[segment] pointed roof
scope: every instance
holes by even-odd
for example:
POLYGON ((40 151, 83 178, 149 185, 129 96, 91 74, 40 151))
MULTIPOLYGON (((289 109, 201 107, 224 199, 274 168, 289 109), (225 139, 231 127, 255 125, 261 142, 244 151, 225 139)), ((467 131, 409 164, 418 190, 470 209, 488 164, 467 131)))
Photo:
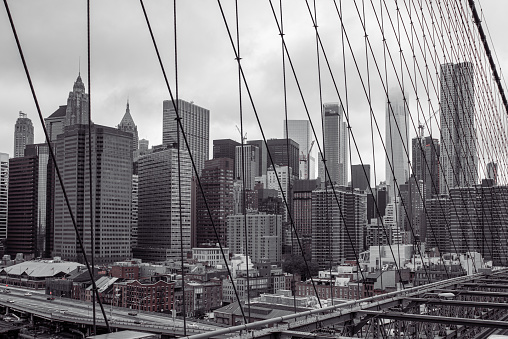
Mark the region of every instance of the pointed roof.
POLYGON ((129 103, 127 100, 126 111, 119 125, 120 126, 127 126, 136 127, 136 126, 130 113, 129 103))
POLYGON ((85 87, 80 75, 79 73, 78 76, 75 82, 73 87, 73 91, 77 91, 75 90, 79 89, 83 91, 85 90, 85 87))
POLYGON ((60 105, 58 109, 48 117, 48 119, 51 118, 65 117, 66 115, 66 111, 67 105, 60 105))

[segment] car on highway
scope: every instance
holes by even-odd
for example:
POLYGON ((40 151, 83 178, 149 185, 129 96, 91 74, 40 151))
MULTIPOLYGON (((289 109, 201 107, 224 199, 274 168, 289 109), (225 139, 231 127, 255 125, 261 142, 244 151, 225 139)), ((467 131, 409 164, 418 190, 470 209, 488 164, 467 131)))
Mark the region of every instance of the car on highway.
POLYGON ((32 296, 32 293, 28 292, 23 295, 25 296, 32 296))
POLYGON ((47 297, 47 300, 55 300, 55 298, 53 297, 47 297))
POLYGON ((137 313, 135 312, 128 312, 128 315, 133 316, 137 316, 137 313))
POLYGON ((7 301, 10 303, 14 303, 15 301, 11 299, 7 301))

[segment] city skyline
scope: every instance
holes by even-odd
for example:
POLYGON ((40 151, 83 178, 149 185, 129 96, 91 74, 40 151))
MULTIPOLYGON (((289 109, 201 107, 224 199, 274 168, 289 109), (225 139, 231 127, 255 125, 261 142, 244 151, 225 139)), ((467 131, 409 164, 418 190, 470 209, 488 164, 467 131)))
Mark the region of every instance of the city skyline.
MULTIPOLYGON (((122 13, 117 13, 115 1, 99 3, 92 11, 93 24, 92 39, 92 120, 101 125, 116 126, 125 112, 125 102, 129 100, 133 119, 138 126, 139 137, 148 139, 152 145, 162 144, 160 111, 164 100, 169 98, 160 70, 156 67, 154 54, 138 3, 124 3, 122 13), (102 19, 107 12, 114 19, 118 14, 118 20, 107 20, 115 26, 104 28, 102 19), (104 45, 104 36, 116 42, 109 47, 104 45), (109 67, 109 58, 116 58, 113 67, 109 67), (125 37, 115 31, 125 32, 125 37), (141 44, 142 48, 132 47, 141 44)), ((20 1, 10 5, 39 99, 44 118, 66 103, 68 88, 81 69, 81 76, 86 86, 86 19, 84 7, 60 2, 58 20, 52 18, 57 14, 42 10, 43 3, 27 7, 28 1, 20 1), (60 45, 69 45, 53 60, 48 58, 56 39, 60 45), (35 25, 41 28, 37 35, 31 30, 26 29, 35 25), (65 24, 67 32, 62 32, 61 27, 65 24)), ((228 41, 224 37, 216 47, 208 49, 209 61, 197 54, 187 61, 181 59, 179 97, 211 110, 210 140, 228 138, 240 141, 235 125, 239 125, 238 102, 229 98, 237 91, 236 67, 228 41), (215 79, 219 71, 231 74, 224 86, 210 85, 210 80, 215 79), (219 69, 205 78, 207 68, 212 64, 219 69), (204 65, 192 69, 190 64, 197 61, 204 65), (199 85, 194 87, 192 79, 200 79, 199 85)), ((11 93, 0 104, 0 144, 4 145, 0 151, 11 155, 13 147, 10 132, 18 111, 23 110, 34 123, 36 143, 44 142, 42 131, 8 23, 6 13, 0 13, 0 41, 6 48, 0 60, 0 67, 6 67, 0 82, 1 93, 11 93)), ((266 8, 259 10, 250 2, 239 9, 245 23, 242 27, 246 76, 257 86, 253 71, 261 62, 258 56, 273 53, 268 66, 277 68, 280 61, 280 45, 273 19, 266 8), (246 15, 252 11, 261 13, 263 30, 254 32, 248 29, 251 18, 246 15), (261 45, 260 37, 276 36, 269 44, 261 45), (257 52, 249 54, 247 46, 253 46, 257 52)), ((254 85, 254 99, 264 127, 271 137, 282 137, 280 126, 284 118, 272 124, 272 117, 284 110, 282 102, 273 100, 282 92, 282 79, 270 77, 265 71, 259 75, 274 84, 265 89, 254 85)), ((290 20, 297 16, 308 20, 304 3, 286 11, 288 37, 288 47, 295 52, 314 44, 313 31, 304 27, 298 27, 290 20)), ((317 94, 312 93, 317 87, 316 79, 301 68, 301 62, 313 62, 315 56, 306 52, 297 69, 304 85, 304 93, 308 98, 311 116, 320 140, 319 105, 317 94)), ((186 15, 194 13, 204 20, 203 24, 222 32, 224 28, 222 21, 202 16, 204 11, 217 12, 216 4, 195 5, 182 3, 178 7, 182 10, 180 36, 191 34, 197 30, 183 22, 186 15)), ((483 11, 490 28, 500 61, 500 66, 504 68, 508 48, 495 41, 503 41, 496 28, 501 21, 500 7, 508 5, 485 1, 483 11)), ((307 119, 304 108, 293 90, 289 88, 292 99, 288 103, 288 119, 307 119)), ((248 104, 244 102, 245 111, 244 128, 250 140, 260 139, 260 133, 248 104)), ((366 100, 357 94, 363 100, 349 100, 353 130, 358 127, 360 112, 367 112, 366 106, 360 102, 366 100)), ((210 46, 207 41, 197 35, 189 41, 179 40, 180 56, 192 51, 194 46, 210 46)), ((157 34, 170 34, 170 25, 161 23, 158 15, 151 6, 147 6, 157 34)), ((366 157, 371 153, 368 135, 358 135, 362 153, 366 157)), ((375 115, 384 115, 384 97, 372 98, 375 115)), ((337 97, 329 83, 324 86, 324 101, 336 101, 337 97)), ((334 27, 319 25, 324 38, 341 32, 334 27)), ((383 166, 377 167, 375 182, 385 179, 383 166)), ((166 65, 173 88, 174 82, 169 59, 166 65)), ((320 7, 323 25, 330 14, 320 7)), ((354 76, 348 78, 351 85, 358 87, 354 76)), ((317 145, 314 145, 313 152, 318 163, 317 145)), ((165 55, 171 55, 171 48, 166 45, 165 55)), ((346 18, 354 19, 354 13, 346 14, 346 18)), ((360 163, 353 153, 352 163, 360 163)), ((410 128, 410 139, 417 134, 410 128)), ((377 152, 382 152, 381 147, 376 143, 377 152)), ((364 163, 373 163, 372 159, 365 159, 364 163)))

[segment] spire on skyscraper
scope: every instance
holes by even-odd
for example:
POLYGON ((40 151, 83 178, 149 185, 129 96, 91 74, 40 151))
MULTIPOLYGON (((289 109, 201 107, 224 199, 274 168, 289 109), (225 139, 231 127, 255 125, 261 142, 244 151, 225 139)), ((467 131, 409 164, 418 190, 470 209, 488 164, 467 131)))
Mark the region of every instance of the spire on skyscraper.
POLYGON ((73 86, 73 91, 69 93, 66 111, 65 126, 70 126, 78 124, 88 124, 88 114, 89 96, 85 92, 85 87, 80 75, 79 73, 78 76, 73 86))
POLYGON ((130 132, 133 136, 133 151, 137 150, 138 148, 138 134, 137 127, 130 113, 130 108, 129 101, 127 98, 126 110, 124 115, 119 125, 118 124, 118 129, 119 129, 126 132, 130 132))

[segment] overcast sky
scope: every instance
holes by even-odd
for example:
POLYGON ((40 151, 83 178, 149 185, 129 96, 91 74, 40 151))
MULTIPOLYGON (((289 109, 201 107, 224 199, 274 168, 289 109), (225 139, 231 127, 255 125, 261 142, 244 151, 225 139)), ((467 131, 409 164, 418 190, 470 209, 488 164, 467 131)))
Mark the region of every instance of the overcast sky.
MULTIPOLYGON (((92 120, 99 125, 116 126, 124 115, 127 98, 141 138, 147 138, 152 146, 162 142, 162 101, 169 97, 138 0, 102 0, 92 2, 91 46, 92 60, 91 80, 92 120)), ((233 52, 216 0, 179 0, 178 5, 178 80, 180 98, 211 110, 210 140, 226 138, 240 140, 235 125, 240 125, 237 68, 233 52)), ((88 92, 87 79, 86 1, 62 0, 10 0, 9 4, 44 117, 48 116, 65 103, 81 66, 81 75, 88 92)), ((268 1, 254 0, 240 0, 240 38, 242 62, 253 99, 267 138, 283 137, 284 104, 280 37, 268 1)), ((350 0, 344 1, 344 21, 358 64, 365 76, 360 80, 354 61, 346 45, 346 73, 344 77, 340 22, 332 0, 317 0, 318 26, 342 100, 346 106, 345 78, 347 82, 347 105, 351 120, 352 130, 364 162, 372 164, 375 158, 377 168, 376 181, 384 180, 384 154, 376 131, 374 154, 371 146, 370 111, 362 80, 367 82, 364 37, 356 10, 350 0)), ((290 68, 287 64, 288 119, 307 119, 306 106, 319 136, 321 131, 315 33, 304 0, 284 0, 283 4, 285 39, 300 82, 305 101, 303 105, 290 68)), ((35 142, 44 142, 42 129, 22 66, 5 10, 2 4, 0 14, 0 151, 13 155, 13 132, 19 110, 27 113, 35 125, 35 142)), ((148 0, 145 4, 163 57, 173 90, 175 83, 173 39, 172 1, 148 0)), ((508 1, 484 0, 480 2, 502 70, 508 69, 508 45, 506 41, 508 1)), ((385 118, 384 114, 385 91, 369 56, 372 107, 383 136, 385 118)), ((366 1, 367 30, 378 62, 383 60, 381 38, 370 2, 366 1)), ((245 90, 243 96, 244 127, 248 139, 262 138, 245 90)), ((340 101, 321 54, 322 102, 340 101)), ((419 108, 414 100, 410 104, 415 118, 438 108, 434 95, 432 105, 419 108)), ((234 28, 234 0, 222 1, 231 29, 234 28)), ((388 39, 397 57, 395 38, 388 31, 388 39)), ((396 77, 389 76, 388 88, 397 87, 396 77)), ((410 99, 417 97, 406 83, 406 88, 410 99)), ((353 163, 359 163, 358 156, 353 144, 353 163)), ((410 137, 416 134, 411 126, 410 137)), ((278 12, 278 0, 273 2, 278 12)))

